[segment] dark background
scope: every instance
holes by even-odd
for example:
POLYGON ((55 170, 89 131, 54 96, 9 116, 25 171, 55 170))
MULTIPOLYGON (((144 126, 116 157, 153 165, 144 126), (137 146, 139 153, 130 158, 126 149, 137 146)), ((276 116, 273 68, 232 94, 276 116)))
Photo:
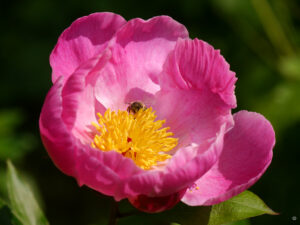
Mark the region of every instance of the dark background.
MULTIPOLYGON (((277 141, 272 164, 262 178, 250 189, 257 194, 274 210, 281 214, 277 216, 262 216, 252 219, 246 224, 299 224, 300 215, 299 180, 299 170, 300 150, 298 142, 300 138, 300 16, 300 3, 296 0, 219 0, 206 1, 196 0, 139 1, 123 0, 63 1, 59 0, 17 0, 13 1, 2 1, 0 7, 0 74, 0 197, 6 197, 5 177, 5 160, 11 158, 18 170, 28 177, 51 224, 56 225, 82 225, 105 224, 111 202, 109 198, 84 187, 80 189, 74 179, 66 176, 59 171, 50 160, 40 141, 38 126, 39 114, 45 97, 51 85, 51 70, 49 64, 49 55, 61 32, 77 18, 98 11, 110 11, 120 14, 127 20, 137 17, 147 19, 157 15, 169 15, 187 27, 191 37, 205 40, 221 51, 223 55, 230 64, 232 70, 236 72, 238 79, 236 90, 238 107, 235 111, 244 109, 261 113, 270 120, 274 127, 277 141), (291 220, 294 215, 298 220, 291 220)), ((124 200, 123 207, 127 209, 131 207, 124 200)))

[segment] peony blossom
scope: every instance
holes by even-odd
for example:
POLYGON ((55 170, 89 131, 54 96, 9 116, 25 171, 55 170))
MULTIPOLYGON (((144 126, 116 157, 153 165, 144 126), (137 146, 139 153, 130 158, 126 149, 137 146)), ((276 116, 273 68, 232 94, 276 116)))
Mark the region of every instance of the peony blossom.
POLYGON ((50 56, 53 85, 47 95, 41 112, 39 124, 43 143, 55 165, 64 173, 75 178, 80 186, 85 185, 106 195, 113 196, 116 202, 127 198, 135 207, 147 212, 158 212, 170 208, 180 201, 192 206, 217 204, 238 194, 253 185, 263 174, 271 162, 275 138, 272 126, 262 115, 254 112, 242 111, 232 114, 230 110, 236 107, 235 87, 236 77, 234 72, 230 71, 229 65, 217 50, 207 43, 198 39, 190 39, 186 27, 167 16, 160 16, 145 20, 138 18, 126 21, 119 15, 111 13, 95 13, 76 20, 63 32, 50 56), (140 108, 136 110, 131 109, 133 103, 140 104, 140 108))

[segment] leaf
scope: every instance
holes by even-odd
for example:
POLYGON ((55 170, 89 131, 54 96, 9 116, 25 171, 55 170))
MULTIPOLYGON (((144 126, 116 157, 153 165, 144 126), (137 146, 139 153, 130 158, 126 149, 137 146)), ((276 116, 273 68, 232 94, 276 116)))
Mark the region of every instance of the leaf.
POLYGON ((218 225, 245 219, 251 217, 258 216, 263 214, 278 215, 274 211, 269 208, 258 196, 253 193, 249 191, 244 191, 244 192, 226 201, 212 207, 208 225, 218 225))
POLYGON ((40 208, 28 184, 21 180, 17 174, 16 170, 10 161, 7 161, 7 166, 8 170, 7 175, 7 186, 10 203, 10 207, 15 217, 20 221, 22 225, 48 225, 47 220, 40 208))

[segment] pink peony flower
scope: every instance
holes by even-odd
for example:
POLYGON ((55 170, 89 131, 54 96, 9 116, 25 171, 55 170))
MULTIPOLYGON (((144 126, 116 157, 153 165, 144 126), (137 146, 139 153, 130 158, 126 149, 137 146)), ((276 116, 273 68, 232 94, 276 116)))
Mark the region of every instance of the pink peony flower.
POLYGON ((106 195, 113 196, 116 201, 127 198, 135 207, 148 212, 158 212, 172 207, 180 200, 191 206, 216 204, 226 200, 243 191, 255 183, 265 171, 271 162, 275 138, 272 126, 262 115, 253 112, 241 111, 232 115, 230 110, 237 106, 234 90, 237 79, 220 53, 204 41, 189 38, 186 28, 168 16, 158 16, 145 21, 138 18, 126 22, 121 16, 111 13, 96 13, 78 19, 62 33, 50 57, 53 85, 46 98, 40 117, 40 130, 43 143, 56 166, 64 173, 75 178, 80 186, 85 185, 106 195), (132 101, 142 109, 132 109, 132 101))

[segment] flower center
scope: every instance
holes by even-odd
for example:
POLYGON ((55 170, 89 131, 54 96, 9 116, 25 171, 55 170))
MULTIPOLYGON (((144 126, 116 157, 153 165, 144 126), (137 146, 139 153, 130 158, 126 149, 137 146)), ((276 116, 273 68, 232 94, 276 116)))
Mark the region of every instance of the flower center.
POLYGON ((92 123, 99 133, 95 135, 92 144, 91 142, 92 147, 104 151, 109 151, 113 150, 119 152, 124 156, 132 159, 136 165, 143 169, 147 170, 154 166, 159 162, 163 161, 171 157, 171 155, 164 153, 171 150, 176 146, 178 142, 177 138, 170 137, 174 134, 171 132, 166 132, 171 128, 167 127, 162 128, 162 125, 166 122, 163 120, 159 120, 155 121, 156 117, 155 113, 151 108, 147 108, 136 111, 136 113, 131 113, 119 110, 117 113, 108 109, 104 114, 104 116, 97 112, 99 118, 98 123, 92 123))

